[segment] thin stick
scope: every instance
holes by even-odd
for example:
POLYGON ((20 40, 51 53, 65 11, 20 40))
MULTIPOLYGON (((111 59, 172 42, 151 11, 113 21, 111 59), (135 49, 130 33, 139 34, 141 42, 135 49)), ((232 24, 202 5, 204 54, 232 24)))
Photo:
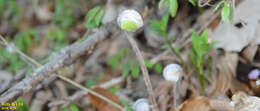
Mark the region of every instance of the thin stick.
POLYGON ((104 96, 99 94, 100 93, 98 93, 94 91, 79 84, 63 76, 59 75, 57 75, 59 78, 69 83, 70 83, 79 88, 96 96, 100 98, 113 105, 119 109, 123 111, 124 111, 124 108, 118 104, 104 96))
POLYGON ((140 66, 144 77, 145 84, 147 88, 149 94, 149 98, 155 110, 155 111, 159 111, 157 107, 157 105, 154 95, 153 90, 150 79, 147 68, 146 68, 143 56, 141 53, 141 52, 138 47, 137 44, 133 38, 133 33, 126 33, 126 36, 132 47, 132 48, 136 55, 140 66))
MULTIPOLYGON (((100 98, 113 105, 119 109, 123 111, 124 109, 123 107, 113 101, 102 95, 101 95, 98 93, 90 89, 85 87, 80 84, 77 83, 70 79, 60 75, 56 74, 56 76, 65 81, 79 88, 80 89, 81 89, 94 95, 100 98)), ((37 66, 42 66, 41 64, 25 54, 17 48, 14 46, 9 45, 9 44, 0 34, 0 38, 4 43, 7 47, 11 47, 20 55, 28 60, 32 63, 36 65, 37 66)))
POLYGON ((174 92, 173 96, 174 94, 173 101, 174 102, 173 105, 174 103, 173 107, 175 111, 176 109, 176 105, 177 107, 176 103, 177 97, 176 99, 177 95, 177 89, 176 91, 177 87, 177 83, 178 83, 177 81, 175 84, 174 82, 173 89, 173 94, 174 92))

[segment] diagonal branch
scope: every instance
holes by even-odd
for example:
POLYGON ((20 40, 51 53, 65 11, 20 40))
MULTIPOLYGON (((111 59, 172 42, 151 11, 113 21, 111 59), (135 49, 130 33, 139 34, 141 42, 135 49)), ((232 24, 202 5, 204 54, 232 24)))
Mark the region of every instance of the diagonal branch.
POLYGON ((0 102, 10 102, 15 100, 20 96, 32 90, 33 89, 44 80, 52 75, 61 68, 62 68, 71 64, 78 58, 86 54, 90 50, 94 47, 97 42, 101 41, 108 37, 113 30, 115 30, 115 23, 108 23, 99 29, 96 33, 92 34, 89 38, 82 42, 78 42, 64 48, 59 52, 58 53, 51 56, 49 62, 40 67, 27 77, 15 85, 7 91, 1 95, 0 100, 0 102))

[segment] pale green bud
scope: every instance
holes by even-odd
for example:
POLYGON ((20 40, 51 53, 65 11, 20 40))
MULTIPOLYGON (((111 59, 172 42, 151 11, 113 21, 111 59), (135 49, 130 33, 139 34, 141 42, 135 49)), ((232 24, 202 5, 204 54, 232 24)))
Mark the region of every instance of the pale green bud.
POLYGON ((141 16, 137 11, 133 10, 125 10, 121 13, 120 13, 117 19, 118 24, 120 27, 122 29, 127 32, 133 32, 137 30, 138 29, 143 26, 143 20, 141 16))

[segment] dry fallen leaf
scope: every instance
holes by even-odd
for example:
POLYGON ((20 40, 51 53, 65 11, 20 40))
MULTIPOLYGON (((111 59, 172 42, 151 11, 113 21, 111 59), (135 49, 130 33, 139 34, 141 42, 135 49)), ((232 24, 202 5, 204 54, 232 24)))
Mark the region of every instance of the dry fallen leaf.
MULTIPOLYGON (((120 111, 119 109, 112 105, 108 103, 104 100, 89 93, 88 96, 89 99, 92 105, 98 109, 100 111, 120 111)), ((99 87, 94 87, 93 90, 94 91, 104 96, 113 101, 117 103, 119 103, 119 97, 116 96, 111 92, 103 88, 99 87)))
POLYGON ((235 111, 260 111, 260 98, 255 96, 250 96, 243 92, 239 92, 235 94, 232 97, 232 104, 234 105, 235 109, 235 111))
POLYGON ((214 110, 210 107, 210 101, 207 97, 199 96, 198 97, 192 98, 187 100, 181 105, 177 108, 177 111, 216 111, 214 110))
POLYGON ((197 96, 199 97, 192 98, 187 100, 175 110, 171 109, 170 111, 234 111, 232 105, 231 107, 230 101, 224 98, 220 99, 221 98, 217 99, 212 99, 202 96, 197 96))
POLYGON ((255 45, 260 44, 260 16, 259 11, 260 13, 260 7, 254 4, 260 4, 260 0, 245 0, 237 6, 234 14, 234 18, 233 22, 235 26, 234 28, 229 22, 221 22, 218 26, 210 35, 214 41, 220 41, 220 42, 217 46, 218 48, 222 48, 226 50, 227 51, 240 51, 246 46, 250 44, 251 44, 255 45))

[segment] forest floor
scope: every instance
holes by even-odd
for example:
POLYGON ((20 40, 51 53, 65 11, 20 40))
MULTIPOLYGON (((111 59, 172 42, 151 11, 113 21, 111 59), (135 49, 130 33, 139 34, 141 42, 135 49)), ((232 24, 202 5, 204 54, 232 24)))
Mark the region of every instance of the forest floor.
POLYGON ((118 111, 122 110, 133 111, 247 111, 260 111, 260 13, 259 0, 30 0, 0 0, 0 96, 0 111, 13 109, 21 111, 118 111), (142 17, 144 25, 132 33, 125 33, 118 25, 117 16, 126 9, 135 9, 142 17), (170 64, 178 64, 181 68, 181 78, 176 82, 164 80, 164 68, 170 64), (142 98, 149 101, 149 109, 145 107, 145 102, 141 104, 142 109, 138 108, 136 101, 142 98), (139 52, 133 48, 139 48, 141 56, 137 56, 139 52), (14 101, 17 106, 11 106, 14 101))

